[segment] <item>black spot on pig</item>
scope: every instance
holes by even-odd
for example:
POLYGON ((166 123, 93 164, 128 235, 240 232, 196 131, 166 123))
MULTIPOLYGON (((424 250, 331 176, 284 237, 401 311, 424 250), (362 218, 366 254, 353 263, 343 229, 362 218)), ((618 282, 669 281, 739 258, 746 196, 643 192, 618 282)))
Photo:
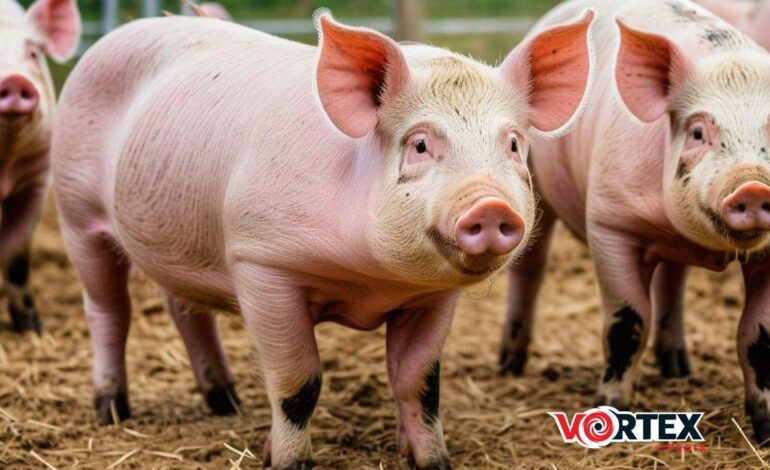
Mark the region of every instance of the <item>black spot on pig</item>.
POLYGON ((440 387, 440 364, 437 360, 426 374, 424 387, 420 395, 423 421, 427 424, 433 424, 438 418, 440 387))
POLYGON ((743 43, 744 42, 742 36, 735 31, 715 28, 707 28, 704 33, 703 38, 710 43, 713 48, 723 48, 734 47, 743 43))
POLYGON ((759 389, 770 389, 770 336, 764 326, 759 324, 759 334, 755 342, 748 347, 748 360, 755 373, 755 380, 756 384, 759 389))
POLYGON ((281 406, 284 414, 290 422, 300 429, 305 428, 313 412, 319 398, 321 386, 321 379, 320 375, 315 375, 308 380, 296 394, 281 401, 281 406))
POLYGON ((299 460, 293 462, 287 466, 282 468, 281 470, 311 470, 313 467, 313 462, 310 460, 299 460))
POLYGON ((628 368, 634 355, 639 349, 641 341, 641 336, 642 320, 638 313, 633 310, 629 305, 617 311, 614 315, 618 320, 609 328, 607 338, 609 349, 609 355, 603 380, 605 383, 615 379, 620 381, 628 368))
POLYGON ((689 174, 689 170, 685 164, 681 159, 677 167, 676 175, 677 179, 681 179, 689 174))
POLYGON ((514 320, 511 325, 509 335, 510 333, 510 339, 515 341, 520 334, 523 328, 523 323, 519 320, 514 320))
POLYGON ((672 312, 671 310, 667 310, 662 313, 659 323, 659 326, 661 330, 667 330, 671 327, 672 323, 672 312))
POLYGON ((750 417, 756 440, 763 447, 767 447, 770 440, 770 415, 767 402, 763 396, 757 394, 752 397, 747 399, 745 406, 745 412, 750 417))
POLYGON ((12 284, 18 286, 23 286, 27 284, 29 276, 29 259, 27 255, 16 257, 7 268, 7 281, 12 284))

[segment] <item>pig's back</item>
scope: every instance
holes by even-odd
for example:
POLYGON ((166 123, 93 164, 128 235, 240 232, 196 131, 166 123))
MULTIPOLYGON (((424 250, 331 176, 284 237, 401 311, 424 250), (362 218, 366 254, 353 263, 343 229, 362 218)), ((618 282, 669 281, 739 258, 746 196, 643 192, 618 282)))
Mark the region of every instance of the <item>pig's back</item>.
POLYGON ((603 185, 610 181, 616 182, 621 193, 633 199, 632 191, 623 189, 638 187, 647 192, 661 185, 663 157, 661 145, 665 136, 667 124, 662 120, 651 123, 644 123, 635 118, 625 106, 617 89, 615 78, 615 57, 619 48, 619 34, 616 19, 620 18, 630 27, 651 32, 666 31, 666 35, 690 53, 693 58, 709 51, 703 44, 707 26, 716 22, 723 28, 734 30, 731 26, 691 2, 684 0, 576 0, 559 5, 536 24, 530 35, 580 15, 587 8, 597 9, 597 19, 591 31, 595 46, 594 77, 590 96, 580 118, 568 134, 554 140, 534 137, 533 166, 539 190, 546 201, 573 231, 584 237, 587 211, 587 206, 591 204, 590 189, 598 181, 603 185))
POLYGON ((168 288, 189 290, 202 297, 229 297, 233 289, 224 264, 223 207, 232 170, 244 171, 244 159, 252 158, 251 167, 264 163, 265 155, 257 151, 261 140, 269 147, 271 130, 266 121, 280 125, 283 113, 298 112, 293 102, 305 103, 307 124, 317 127, 325 124, 314 106, 311 73, 315 58, 314 49, 224 22, 198 18, 165 18, 137 21, 109 35, 92 48, 70 76, 62 94, 55 167, 60 203, 87 208, 74 223, 110 228, 111 234, 132 260, 168 288))

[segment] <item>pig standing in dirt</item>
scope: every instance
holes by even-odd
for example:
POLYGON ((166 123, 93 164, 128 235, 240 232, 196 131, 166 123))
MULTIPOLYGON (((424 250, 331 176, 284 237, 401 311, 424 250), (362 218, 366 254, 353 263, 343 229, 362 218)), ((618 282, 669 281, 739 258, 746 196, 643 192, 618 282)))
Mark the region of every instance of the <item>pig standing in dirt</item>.
POLYGON ((757 2, 750 0, 697 0, 696 2, 718 15, 741 30, 760 45, 770 50, 770 0, 761 0, 757 2))
POLYGON ((502 372, 521 373, 526 357, 536 293, 543 274, 550 230, 557 215, 576 235, 586 240, 594 259, 605 312, 604 339, 605 364, 598 391, 598 402, 624 408, 631 404, 634 377, 654 317, 660 321, 656 352, 664 376, 684 376, 690 371, 682 333, 682 299, 688 264, 719 270, 737 255, 743 262, 747 301, 738 332, 738 352, 745 379, 746 404, 759 442, 770 436, 770 264, 762 255, 770 243, 770 54, 730 25, 695 4, 682 0, 595 1, 571 1, 551 11, 533 31, 541 30, 591 6, 598 10, 594 39, 598 46, 596 90, 572 133, 553 142, 534 139, 533 177, 544 200, 542 226, 545 233, 511 272, 510 301, 501 357, 502 372))
POLYGON ((0 0, 0 263, 13 329, 19 332, 33 330, 40 333, 41 325, 28 285, 30 245, 33 231, 44 201, 49 177, 49 150, 55 106, 55 92, 45 59, 46 54, 59 62, 67 60, 76 50, 80 33, 80 18, 74 0, 38 0, 26 12, 14 0, 0 0))
POLYGON ((160 284, 168 308, 183 336, 199 386, 215 414, 234 412, 237 401, 210 308, 238 310, 258 348, 272 412, 271 434, 266 446, 265 463, 276 468, 311 468, 309 422, 320 392, 322 376, 313 326, 327 320, 365 331, 387 324, 388 371, 397 405, 400 450, 418 468, 450 468, 438 413, 440 352, 450 327, 459 287, 481 281, 524 251, 536 215, 527 164, 529 126, 554 135, 564 131, 580 108, 589 81, 590 53, 588 30, 594 14, 589 10, 579 19, 551 28, 513 50, 498 69, 440 49, 421 45, 400 45, 373 30, 341 26, 327 14, 319 15, 320 47, 305 46, 215 19, 180 17, 137 21, 105 37, 84 56, 70 76, 62 94, 53 161, 57 197, 67 249, 84 285, 84 303, 94 348, 95 405, 102 423, 130 416, 124 354, 131 306, 125 280, 132 262, 160 284))

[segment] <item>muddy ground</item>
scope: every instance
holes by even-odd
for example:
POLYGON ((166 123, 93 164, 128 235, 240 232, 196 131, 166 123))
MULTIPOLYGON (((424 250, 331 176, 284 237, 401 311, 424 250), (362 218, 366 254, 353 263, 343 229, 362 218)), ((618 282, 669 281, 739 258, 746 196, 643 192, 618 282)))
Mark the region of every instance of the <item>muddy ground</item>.
MULTIPOLYGON (((686 297, 688 342, 695 373, 687 379, 661 380, 648 352, 634 405, 637 410, 697 410, 707 412, 701 426, 706 438, 706 452, 677 453, 648 444, 613 445, 600 450, 587 450, 563 443, 547 410, 579 411, 591 406, 601 360, 599 296, 586 249, 560 227, 556 239, 543 292, 529 369, 523 378, 498 377, 495 370, 507 279, 501 275, 464 293, 443 359, 441 405, 448 446, 455 468, 661 468, 762 468, 762 463, 746 444, 732 418, 748 433, 751 426, 743 415, 742 380, 735 353, 735 332, 742 301, 742 288, 736 267, 723 274, 694 271, 686 297)), ((47 468, 44 461, 55 468, 122 469, 259 468, 261 448, 269 426, 269 411, 256 356, 237 316, 219 316, 222 334, 243 403, 243 416, 224 418, 210 416, 194 384, 182 343, 161 306, 153 285, 137 273, 131 287, 134 301, 133 325, 128 345, 128 365, 134 418, 119 426, 99 427, 94 420, 90 379, 91 349, 82 310, 79 284, 65 255, 54 212, 50 203, 35 238, 32 280, 46 330, 42 338, 12 334, 4 310, 0 328, 0 469, 47 468)), ((385 370, 383 329, 366 334, 326 323, 316 328, 324 371, 322 395, 312 425, 316 464, 321 469, 398 469, 404 466, 396 451, 393 404, 385 370)))

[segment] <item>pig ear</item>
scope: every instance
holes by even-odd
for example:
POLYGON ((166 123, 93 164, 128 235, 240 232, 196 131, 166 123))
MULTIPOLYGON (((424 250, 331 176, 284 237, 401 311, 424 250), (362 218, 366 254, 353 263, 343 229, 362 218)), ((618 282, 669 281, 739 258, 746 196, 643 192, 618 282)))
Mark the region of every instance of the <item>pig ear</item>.
POLYGON ((354 138, 362 137, 376 127, 378 120, 377 112, 382 101, 399 93, 408 81, 409 71, 404 57, 397 43, 391 39, 371 29, 344 26, 334 21, 328 12, 323 12, 317 18, 320 31, 320 50, 316 73, 316 86, 321 105, 332 122, 342 133, 354 138))
POLYGON ((691 65, 684 57, 677 46, 664 37, 632 29, 618 19, 617 23, 620 31, 620 43, 615 72, 618 89, 623 100, 629 110, 643 122, 652 122, 661 117, 667 110, 670 100, 670 91, 684 79, 691 69, 691 65))
POLYGON ((28 17, 42 35, 44 40, 45 53, 58 62, 63 62, 72 57, 76 50, 79 42, 81 29, 81 21, 75 0, 38 0, 32 4, 27 12, 28 17))
POLYGON ((588 93, 592 74, 593 56, 593 44, 590 38, 590 27, 595 16, 595 11, 589 8, 580 19, 574 22, 557 26, 543 32, 516 47, 506 58, 501 65, 502 74, 518 88, 529 90, 530 120, 531 124, 540 131, 553 135, 563 134, 577 118, 588 93))

